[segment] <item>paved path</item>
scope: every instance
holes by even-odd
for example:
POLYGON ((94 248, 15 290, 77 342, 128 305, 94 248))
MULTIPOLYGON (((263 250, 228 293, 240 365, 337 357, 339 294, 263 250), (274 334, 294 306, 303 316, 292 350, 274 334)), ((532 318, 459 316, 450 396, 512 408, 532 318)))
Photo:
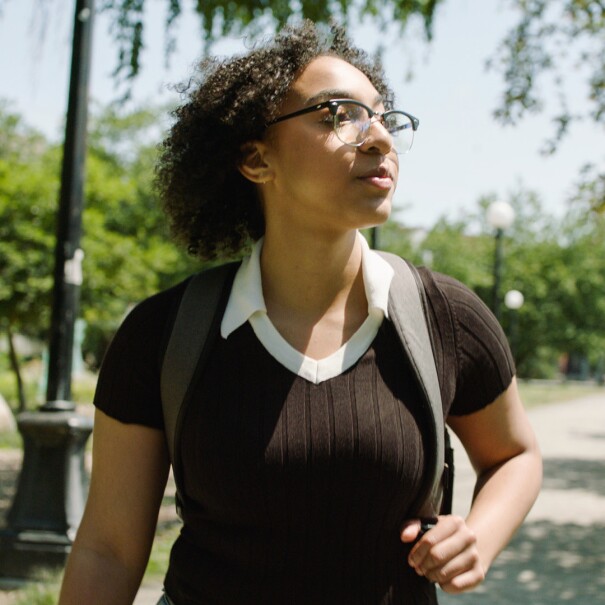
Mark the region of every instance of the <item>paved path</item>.
MULTIPOLYGON (((493 566, 483 586, 472 593, 455 596, 440 594, 440 605, 582 605, 605 605, 605 389, 602 394, 560 404, 554 404, 530 410, 529 414, 544 455, 545 477, 542 493, 523 527, 493 566)), ((464 515, 469 506, 473 483, 473 474, 460 444, 455 442, 456 451, 455 513, 464 515)), ((134 605, 155 605, 161 592, 161 585, 142 586, 134 605)), ((7 602, 0 591, 0 605, 7 602)))
MULTIPOLYGON (((476 591, 464 595, 452 596, 443 594, 440 598, 441 605, 599 605, 605 604, 605 393, 570 402, 531 409, 529 414, 544 456, 544 482, 542 491, 525 524, 492 567, 484 584, 476 591)), ((468 506, 473 481, 472 472, 463 451, 457 451, 455 511, 463 515, 468 506)))

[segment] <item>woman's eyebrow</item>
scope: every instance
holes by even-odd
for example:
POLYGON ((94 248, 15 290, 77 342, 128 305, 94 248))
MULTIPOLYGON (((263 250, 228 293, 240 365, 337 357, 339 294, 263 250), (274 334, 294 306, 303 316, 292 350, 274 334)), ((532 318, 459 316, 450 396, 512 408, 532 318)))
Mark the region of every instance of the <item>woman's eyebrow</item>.
MULTIPOLYGON (((320 92, 305 100, 304 105, 305 107, 309 106, 333 99, 350 99, 357 100, 353 92, 343 89, 327 89, 320 92)), ((383 99, 381 95, 377 95, 374 100, 373 106, 383 103, 383 99)))

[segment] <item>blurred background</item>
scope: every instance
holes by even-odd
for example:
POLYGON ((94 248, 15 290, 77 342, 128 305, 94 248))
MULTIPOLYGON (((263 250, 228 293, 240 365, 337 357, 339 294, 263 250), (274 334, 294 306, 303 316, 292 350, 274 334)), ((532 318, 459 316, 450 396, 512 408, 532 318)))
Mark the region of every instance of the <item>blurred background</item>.
MULTIPOLYGON (((521 378, 602 380, 605 361, 605 262, 602 213, 605 196, 603 123, 605 119, 603 10, 600 2, 540 2, 446 0, 425 3, 393 2, 344 3, 348 12, 318 3, 304 9, 319 20, 333 13, 348 24, 353 39, 368 52, 380 55, 401 107, 419 116, 421 125, 411 152, 404 158, 392 221, 380 230, 377 245, 460 279, 474 289, 497 312, 512 342, 521 378), (488 221, 488 207, 496 200, 511 205, 515 216, 503 230, 488 221), (510 289, 522 294, 513 307, 503 304, 510 289)), ((98 2, 93 39, 82 247, 84 251, 77 371, 96 371, 110 337, 129 306, 151 293, 174 283, 198 267, 170 243, 152 186, 156 146, 170 123, 169 110, 180 101, 175 85, 186 80, 202 53, 231 54, 246 48, 276 27, 270 10, 260 11, 253 2, 241 2, 240 13, 209 9, 200 15, 193 2, 98 2)), ((0 319, 2 330, 0 390, 13 406, 25 407, 44 391, 43 359, 49 320, 56 215, 71 52, 73 6, 53 0, 0 0, 0 229, 0 319)), ((295 18, 304 5, 292 4, 295 18)))
MULTIPOLYGON (((177 84, 188 79, 197 60, 205 54, 229 55, 244 50, 285 21, 305 15, 321 22, 333 17, 347 25, 355 42, 370 53, 380 56, 401 108, 421 118, 412 152, 404 156, 394 211, 389 223, 366 234, 372 244, 458 278, 476 291, 497 315, 508 335, 530 405, 584 393, 583 388, 601 388, 605 371, 605 11, 602 1, 556 0, 438 0, 423 2, 368 0, 356 2, 270 2, 236 1, 223 5, 214 2, 105 0, 97 1, 90 71, 89 112, 82 222, 83 275, 73 346, 73 400, 89 406, 103 352, 128 309, 142 298, 179 281, 201 266, 171 244, 153 187, 155 150, 170 122, 170 110, 180 102, 177 84)), ((36 409, 46 398, 57 212, 72 50, 74 3, 63 0, 0 0, 0 367, 0 395, 13 413, 36 409)), ((14 427, 0 434, 4 449, 18 449, 20 441, 14 427)))

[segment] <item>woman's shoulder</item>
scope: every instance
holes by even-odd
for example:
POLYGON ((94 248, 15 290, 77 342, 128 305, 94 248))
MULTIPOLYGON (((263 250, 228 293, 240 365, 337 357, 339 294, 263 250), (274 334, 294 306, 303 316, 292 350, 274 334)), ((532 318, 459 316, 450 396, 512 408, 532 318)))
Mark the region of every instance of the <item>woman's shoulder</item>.
POLYGON ((110 343, 102 363, 94 399, 95 405, 108 415, 123 422, 141 424, 157 428, 163 427, 160 394, 160 370, 165 349, 171 326, 187 283, 188 279, 174 286, 153 295, 136 304, 127 314, 110 343))
POLYGON ((469 287, 460 281, 448 275, 424 268, 420 268, 420 274, 424 283, 427 296, 437 316, 437 321, 447 320, 453 322, 454 329, 459 330, 465 326, 471 326, 474 332, 481 332, 486 331, 499 338, 505 338, 504 334, 497 319, 489 308, 479 296, 469 287))
POLYGON ((432 282, 441 295, 453 304, 469 304, 490 311, 487 307, 475 292, 461 281, 446 274, 435 271, 421 266, 419 269, 425 283, 432 282))
POLYGON ((124 329, 124 326, 129 327, 136 327, 140 328, 146 326, 152 327, 153 326, 157 327, 158 323, 170 317, 180 302, 187 285, 191 278, 191 276, 172 286, 171 286, 143 299, 136 303, 130 308, 123 321, 120 330, 124 329))
POLYGON ((455 384, 451 385, 453 392, 451 414, 461 414, 473 412, 490 403, 508 387, 515 372, 514 362, 506 336, 500 324, 490 309, 472 289, 453 277, 427 269, 420 269, 427 296, 434 338, 438 338, 443 355, 442 363, 446 366, 446 374, 455 369, 455 384))

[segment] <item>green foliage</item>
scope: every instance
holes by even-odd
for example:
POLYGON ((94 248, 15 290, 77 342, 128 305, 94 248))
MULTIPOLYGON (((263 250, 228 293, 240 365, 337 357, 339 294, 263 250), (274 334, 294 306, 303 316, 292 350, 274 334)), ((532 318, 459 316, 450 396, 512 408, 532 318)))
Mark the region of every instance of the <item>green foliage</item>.
POLYGON ((468 234, 463 221, 449 223, 445 219, 441 219, 430 232, 423 243, 423 247, 431 251, 432 266, 440 272, 450 275, 467 284, 472 284, 477 291, 489 288, 491 281, 491 269, 490 260, 492 253, 492 242, 487 238, 468 234), (454 241, 458 243, 454 251, 451 246, 454 241))
POLYGON ((22 439, 20 435, 17 431, 0 431, 0 450, 14 450, 19 449, 23 447, 23 443, 22 439))
POLYGON ((560 100, 553 117, 556 128, 552 139, 547 141, 544 151, 548 154, 554 152, 559 142, 565 135, 574 121, 588 118, 601 125, 605 123, 605 9, 602 0, 511 0, 519 15, 519 19, 488 64, 503 74, 506 86, 499 107, 495 113, 497 119, 506 124, 516 124, 525 114, 542 111, 547 106, 540 89, 543 79, 549 78, 556 91, 551 97, 560 100), (577 108, 570 110, 567 104, 564 85, 577 76, 583 79, 588 110, 579 113, 577 108))
MULTIPOLYGON (((519 15, 518 21, 501 43, 487 65, 503 74, 505 86, 499 106, 493 114, 502 124, 518 124, 525 115, 546 111, 551 117, 555 128, 552 136, 544 142, 542 153, 553 154, 574 123, 589 121, 600 127, 605 126, 605 24, 605 7, 602 0, 509 0, 519 15), (578 107, 578 102, 568 103, 568 94, 571 90, 584 92, 585 105, 578 107), (545 81, 550 83, 549 87, 544 86, 545 81)), ((575 197, 583 201, 591 210, 603 213, 605 209, 605 173, 592 162, 582 170, 575 197)))
MULTIPOLYGON (((156 142, 159 138, 157 110, 143 109, 124 115, 111 107, 95 114, 91 120, 86 177, 82 248, 86 251, 83 268, 85 277, 81 292, 81 312, 89 327, 91 352, 98 363, 110 336, 129 306, 156 291, 173 284, 195 269, 196 265, 170 243, 164 219, 153 189, 153 180, 156 142)), ((58 201, 61 149, 23 125, 21 119, 0 105, 0 322, 10 322, 13 331, 45 339, 49 321, 54 263, 55 226, 58 201)))
MULTIPOLYGON (((506 272, 502 291, 515 288, 523 292, 526 302, 518 313, 520 335, 529 336, 520 338, 517 352, 519 365, 528 369, 539 367, 540 359, 545 360, 550 350, 550 362, 561 353, 576 353, 596 361, 605 351, 605 305, 602 294, 605 290, 605 226, 601 217, 586 222, 586 214, 579 215, 572 210, 558 226, 551 222, 536 220, 520 215, 507 243, 506 272)), ((515 201, 519 213, 523 212, 523 196, 515 201)), ((505 319, 505 326, 510 329, 513 311, 505 319)), ((544 214, 537 205, 534 214, 544 214)))
POLYGON ((604 214, 605 212, 605 171, 599 169, 593 164, 588 163, 581 169, 575 193, 572 200, 573 204, 577 206, 583 214, 588 215, 594 212, 604 214))
MULTIPOLYGON (((240 0, 236 2, 224 2, 220 0, 195 0, 189 5, 200 16, 201 34, 207 46, 223 36, 245 34, 254 39, 269 30, 274 30, 294 18, 306 18, 327 26, 332 20, 346 23, 350 18, 368 16, 380 24, 399 22, 403 29, 412 15, 420 17, 424 21, 426 36, 430 39, 432 31, 432 24, 436 9, 443 0, 363 0, 359 3, 346 0, 331 0, 318 2, 314 0, 262 0, 240 0)), ((145 9, 150 3, 145 0, 106 0, 100 7, 109 14, 112 25, 112 32, 118 48, 116 75, 128 79, 135 77, 139 72, 141 64, 141 54, 145 46, 145 9)), ((175 27, 181 17, 186 4, 185 0, 165 0, 166 55, 169 56, 176 46, 175 27)))
MULTIPOLYGON (((596 214, 587 222, 585 213, 573 207, 563 221, 557 221, 545 214, 536 195, 520 189, 509 201, 516 211, 516 221, 504 238, 504 268, 501 295, 515 288, 523 293, 525 301, 520 310, 514 311, 502 307, 502 325, 513 342, 519 376, 550 379, 557 375, 559 358, 566 353, 587 358, 595 370, 605 358, 605 218, 596 214)), ((477 212, 455 222, 442 219, 414 246, 412 234, 403 228, 390 226, 381 239, 382 247, 403 255, 418 263, 431 265, 434 270, 453 276, 472 288, 487 304, 491 306, 494 254, 494 237, 484 219, 486 206, 494 199, 489 196, 479 200, 477 212)))
POLYGON ((86 278, 82 290, 82 302, 83 316, 89 326, 89 344, 94 345, 93 354, 98 362, 111 333, 131 305, 154 292, 174 284, 198 267, 169 241, 166 224, 153 188, 153 182, 156 142, 160 136, 156 126, 159 121, 158 110, 143 109, 124 115, 111 106, 99 114, 92 122, 87 170, 83 247, 86 254, 83 267, 86 278))
POLYGON ((40 322, 47 320, 50 290, 52 283, 52 252, 58 177, 57 168, 58 150, 48 145, 42 136, 23 125, 19 117, 9 111, 3 103, 0 107, 0 321, 10 322, 13 328, 27 334, 39 335, 40 322))

